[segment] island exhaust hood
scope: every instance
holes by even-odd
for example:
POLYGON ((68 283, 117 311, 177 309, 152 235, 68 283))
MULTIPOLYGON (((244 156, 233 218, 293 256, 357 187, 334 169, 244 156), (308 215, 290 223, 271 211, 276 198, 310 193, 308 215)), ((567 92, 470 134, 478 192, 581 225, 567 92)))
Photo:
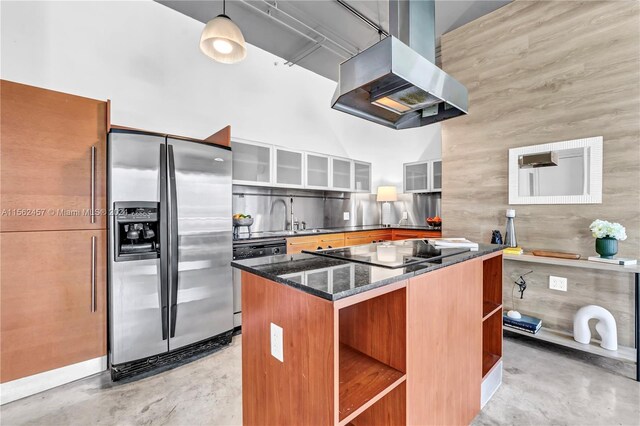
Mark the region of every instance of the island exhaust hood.
POLYGON ((332 108, 395 129, 419 127, 462 115, 467 113, 468 93, 464 86, 435 65, 435 4, 433 0, 390 0, 389 18, 391 35, 341 64, 338 85, 332 100, 332 108))

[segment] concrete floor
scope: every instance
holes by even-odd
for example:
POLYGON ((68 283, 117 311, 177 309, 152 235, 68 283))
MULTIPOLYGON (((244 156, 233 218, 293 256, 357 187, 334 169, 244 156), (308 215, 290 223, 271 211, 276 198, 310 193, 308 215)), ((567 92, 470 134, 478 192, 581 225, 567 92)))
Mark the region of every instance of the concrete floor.
MULTIPOLYGON (((112 384, 107 373, 85 379, 0 407, 0 422, 3 426, 29 424, 36 425, 95 425, 241 425, 241 338, 237 336, 230 347, 181 367, 133 382, 112 384)), ((636 425, 640 424, 640 384, 631 379, 635 366, 574 351, 516 336, 504 339, 504 378, 502 386, 474 421, 473 425, 636 425)))

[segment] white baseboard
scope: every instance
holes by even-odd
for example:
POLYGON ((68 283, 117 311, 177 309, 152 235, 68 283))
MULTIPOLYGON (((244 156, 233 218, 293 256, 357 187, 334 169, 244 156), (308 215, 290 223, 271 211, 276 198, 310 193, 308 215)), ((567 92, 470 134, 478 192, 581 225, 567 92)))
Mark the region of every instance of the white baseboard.
POLYGON ((8 403, 52 388, 98 373, 107 369, 107 356, 100 357, 48 371, 36 374, 0 384, 0 405, 8 403))
POLYGON ((486 404, 493 396, 502 383, 502 371, 503 369, 502 360, 500 360, 490 373, 486 376, 482 382, 481 391, 481 408, 483 408, 486 404))

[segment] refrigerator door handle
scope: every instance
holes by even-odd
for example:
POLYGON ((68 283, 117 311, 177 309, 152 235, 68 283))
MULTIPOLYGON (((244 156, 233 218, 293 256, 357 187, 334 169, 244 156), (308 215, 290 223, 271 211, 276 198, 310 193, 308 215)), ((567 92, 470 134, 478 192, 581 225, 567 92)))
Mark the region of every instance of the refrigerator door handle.
POLYGON ((173 146, 167 143, 168 155, 168 183, 170 200, 169 209, 170 210, 169 217, 170 225, 169 223, 170 255, 169 261, 170 269, 170 298, 171 302, 170 317, 170 338, 175 337, 177 317, 178 276, 178 226, 177 197, 174 154, 173 146))
POLYGON ((167 198, 167 186, 166 171, 167 167, 166 154, 166 145, 161 143, 160 148, 160 210, 159 214, 160 222, 160 290, 162 309, 161 322, 162 320, 162 336, 163 340, 168 340, 168 315, 169 311, 168 302, 168 244, 167 210, 166 208, 167 198))

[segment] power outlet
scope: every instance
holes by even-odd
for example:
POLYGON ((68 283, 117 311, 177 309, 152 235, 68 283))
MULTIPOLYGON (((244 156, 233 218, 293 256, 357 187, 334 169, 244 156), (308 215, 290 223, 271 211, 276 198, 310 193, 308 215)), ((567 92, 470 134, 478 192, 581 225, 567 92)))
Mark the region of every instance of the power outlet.
POLYGON ((563 291, 567 292, 567 278, 562 277, 550 276, 549 277, 549 288, 554 290, 563 291))
POLYGON ((343 215, 343 219, 346 221, 350 220, 350 213, 348 212, 344 212, 343 215))
POLYGON ((283 362, 283 329, 279 326, 271 322, 270 327, 270 332, 271 354, 272 356, 282 362, 283 362))
POLYGON ((403 211, 402 214, 402 218, 403 220, 407 220, 408 218, 408 213, 407 211, 403 211))

